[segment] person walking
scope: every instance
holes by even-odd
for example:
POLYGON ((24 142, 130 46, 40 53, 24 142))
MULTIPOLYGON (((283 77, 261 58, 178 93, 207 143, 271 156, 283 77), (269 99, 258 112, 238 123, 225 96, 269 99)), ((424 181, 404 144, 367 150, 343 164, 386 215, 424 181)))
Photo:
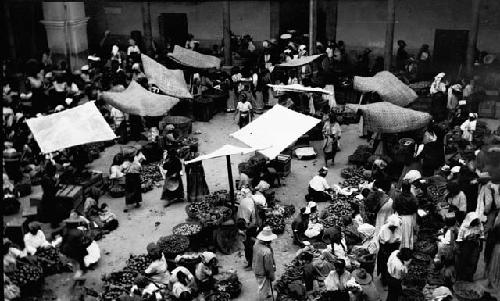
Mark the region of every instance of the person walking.
POLYGON ((323 145, 324 156, 325 162, 325 166, 328 166, 328 160, 332 160, 332 164, 335 165, 335 156, 339 149, 339 141, 341 134, 341 128, 336 116, 333 114, 329 116, 329 121, 325 122, 323 129, 323 138, 324 136, 323 145))
POLYGON ((377 255, 377 272, 381 277, 381 281, 384 286, 388 285, 389 275, 387 266, 388 262, 388 259, 395 250, 398 250, 401 243, 402 236, 401 229, 401 219, 396 215, 391 215, 388 219, 386 224, 383 225, 378 235, 378 241, 380 246, 379 251, 377 255))
POLYGON ((257 241, 253 248, 252 266, 258 286, 258 300, 261 301, 273 299, 272 292, 273 294, 272 283, 275 279, 275 272, 276 268, 274 258, 273 250, 271 247, 271 242, 277 238, 277 235, 273 233, 271 227, 267 226, 257 235, 257 241))
POLYGON ((168 151, 168 155, 164 164, 163 163, 163 168, 166 172, 165 176, 165 180, 162 194, 161 199, 167 201, 164 207, 167 207, 173 203, 179 200, 183 200, 184 196, 184 190, 181 175, 182 167, 182 163, 178 157, 176 149, 171 149, 168 151))
POLYGON ((135 208, 140 208, 142 200, 141 181, 141 170, 142 168, 138 160, 134 160, 135 154, 130 154, 124 164, 125 182, 125 199, 126 207, 123 211, 128 213, 128 207, 133 204, 135 204, 135 208))
POLYGON ((402 279, 408 271, 408 266, 413 256, 413 251, 407 248, 402 248, 401 250, 397 250, 392 253, 389 258, 387 264, 387 268, 389 276, 388 285, 388 290, 387 301, 398 301, 402 294, 402 279))
POLYGON ((398 214, 402 221, 401 228, 402 237, 401 244, 401 248, 408 248, 413 249, 414 239, 414 233, 417 228, 416 215, 418 206, 416 197, 411 193, 411 186, 410 181, 404 180, 402 184, 402 191, 400 195, 396 197, 393 203, 393 210, 398 214))
MULTIPOLYGON (((187 185, 187 198, 189 202, 201 201, 204 196, 209 194, 209 189, 205 179, 205 172, 201 161, 200 161, 184 165, 185 166, 187 185)), ((192 160, 198 157, 200 154, 198 151, 198 145, 190 145, 190 152, 186 161, 192 160)))
POLYGON ((458 254, 456 258, 457 280, 472 281, 477 268, 477 264, 479 259, 482 248, 484 236, 483 227, 476 212, 469 212, 466 216, 460 228, 456 242, 458 246, 458 254))

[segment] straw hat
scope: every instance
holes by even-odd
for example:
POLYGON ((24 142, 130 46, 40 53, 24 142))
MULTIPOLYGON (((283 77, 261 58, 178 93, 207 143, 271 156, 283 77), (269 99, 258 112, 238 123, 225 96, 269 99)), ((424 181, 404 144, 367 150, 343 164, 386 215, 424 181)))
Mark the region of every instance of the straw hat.
POLYGON ((267 226, 265 227, 264 227, 262 231, 257 235, 257 239, 261 241, 268 242, 275 240, 277 237, 277 235, 273 233, 271 227, 267 226))
POLYGON ((361 285, 365 285, 369 284, 372 280, 372 276, 371 275, 367 273, 365 269, 361 268, 354 271, 353 274, 354 277, 356 282, 361 285))
POLYGON ((292 35, 287 33, 288 34, 282 34, 280 37, 280 39, 284 40, 291 39, 292 35))
POLYGON ((81 220, 77 213, 73 212, 72 212, 69 217, 69 218, 64 220, 63 222, 66 224, 80 224, 81 222, 81 220))

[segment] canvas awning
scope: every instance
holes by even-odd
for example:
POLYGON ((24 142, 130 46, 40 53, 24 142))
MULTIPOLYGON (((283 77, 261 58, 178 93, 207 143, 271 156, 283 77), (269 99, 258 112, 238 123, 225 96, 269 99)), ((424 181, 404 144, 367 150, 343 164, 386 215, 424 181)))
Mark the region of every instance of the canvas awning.
POLYGON ((28 119, 27 123, 34 136, 40 148, 42 153, 49 153, 78 145, 115 139, 117 137, 93 102, 89 102, 71 109, 66 110, 46 116, 28 119))
POLYGON ((168 54, 169 57, 178 63, 184 66, 201 69, 219 68, 221 64, 221 60, 214 56, 206 55, 175 45, 173 52, 168 54))
POLYGON ((274 91, 295 92, 312 92, 326 94, 332 95, 334 93, 332 92, 321 88, 317 88, 305 87, 300 84, 282 85, 278 85, 268 84, 268 86, 272 88, 274 91))
POLYGON ((404 107, 416 100, 418 96, 415 91, 401 81, 391 73, 387 71, 383 71, 376 74, 372 77, 362 77, 356 76, 354 77, 353 86, 355 90, 362 92, 374 92, 378 93, 382 100, 388 102, 404 107))
POLYGON ((258 151, 270 159, 274 159, 280 152, 293 143, 317 124, 320 120, 294 111, 286 108, 280 105, 275 105, 274 107, 246 126, 233 134, 230 135, 253 148, 262 149, 258 151))
POLYGON ((410 131, 420 129, 426 126, 430 122, 432 118, 430 114, 417 111, 401 107, 388 102, 379 102, 365 105, 354 105, 348 104, 347 107, 355 110, 359 110, 362 112, 363 116, 364 127, 369 131, 382 133, 397 133, 410 131))
POLYGON ((141 116, 163 116, 175 105, 179 102, 179 99, 171 96, 155 94, 145 89, 135 81, 132 80, 126 90, 122 92, 103 92, 103 99, 109 104, 123 112, 141 116))
POLYGON ((150 82, 156 84, 161 91, 167 95, 178 98, 192 98, 184 78, 184 74, 182 70, 174 70, 168 69, 164 66, 160 64, 146 55, 141 54, 141 58, 145 73, 148 78, 150 82))
POLYGON ((319 55, 315 55, 307 56, 297 59, 291 60, 291 61, 279 64, 276 66, 283 67, 299 67, 308 64, 312 62, 318 58, 322 56, 321 54, 319 55))
POLYGON ((204 155, 202 155, 192 160, 184 162, 186 163, 184 164, 189 164, 197 162, 204 160, 215 158, 232 155, 239 154, 241 155, 244 154, 257 151, 253 148, 245 148, 232 145, 224 145, 218 149, 208 154, 204 155))

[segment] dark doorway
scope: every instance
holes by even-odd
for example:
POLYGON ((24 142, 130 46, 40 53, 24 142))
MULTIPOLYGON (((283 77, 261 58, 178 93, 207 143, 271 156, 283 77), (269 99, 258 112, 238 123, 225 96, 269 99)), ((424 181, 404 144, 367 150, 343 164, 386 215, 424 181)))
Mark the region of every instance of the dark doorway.
POLYGON ((162 13, 159 17, 159 28, 160 36, 165 44, 168 42, 172 45, 170 46, 177 45, 184 47, 186 41, 188 36, 188 25, 187 14, 183 13, 162 13))
POLYGON ((461 69, 463 70, 465 63, 468 37, 469 30, 448 30, 436 29, 435 34, 433 61, 436 67, 454 77, 458 75, 461 69))
POLYGON ((288 30, 296 30, 298 34, 303 34, 308 33, 309 19, 309 1, 280 0, 280 33, 284 33, 288 30))

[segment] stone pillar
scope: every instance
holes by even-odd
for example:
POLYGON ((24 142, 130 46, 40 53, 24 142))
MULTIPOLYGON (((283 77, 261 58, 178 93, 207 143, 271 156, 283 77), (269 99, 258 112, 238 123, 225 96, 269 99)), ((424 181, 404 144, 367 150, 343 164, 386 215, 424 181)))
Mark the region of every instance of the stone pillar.
POLYGON ((278 1, 270 1, 270 38, 278 38, 280 31, 280 2, 278 1))
POLYGON ((43 8, 44 20, 40 22, 45 26, 47 37, 48 47, 52 51, 54 62, 57 63, 62 60, 66 60, 71 70, 76 70, 87 64, 88 48, 87 25, 88 19, 85 15, 84 2, 43 2, 43 8))
POLYGON ((385 43, 384 60, 384 70, 390 70, 392 65, 393 49, 394 32, 395 20, 395 0, 388 0, 387 3, 387 14, 388 12, 386 27, 385 43))
POLYGON ((310 0, 309 3, 309 54, 311 55, 315 54, 316 46, 317 21, 317 0, 310 0))
POLYGON ((232 52, 231 45, 230 22, 230 2, 229 0, 225 0, 224 2, 223 0, 223 34, 224 56, 224 65, 227 66, 231 66, 232 64, 232 52))
POLYGON ((477 46, 477 40, 479 25, 479 21, 480 17, 479 14, 480 10, 481 0, 473 0, 472 5, 472 22, 468 37, 467 49, 466 58, 466 73, 468 76, 472 75, 473 71, 474 58, 477 46))

